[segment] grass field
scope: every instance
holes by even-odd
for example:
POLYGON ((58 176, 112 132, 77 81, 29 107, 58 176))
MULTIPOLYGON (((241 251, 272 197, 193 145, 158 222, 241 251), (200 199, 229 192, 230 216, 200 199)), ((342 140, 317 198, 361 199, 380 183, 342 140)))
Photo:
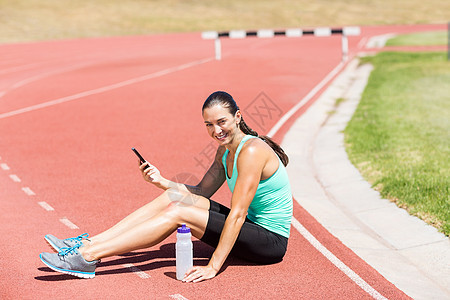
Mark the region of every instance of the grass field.
POLYGON ((448 31, 435 31, 433 32, 427 32, 408 34, 400 35, 388 40, 386 44, 388 46, 425 46, 444 45, 448 45, 448 31))
POLYGON ((278 28, 325 26, 392 24, 443 23, 450 21, 450 2, 439 0, 408 0, 318 0, 314 1, 300 0, 293 1, 285 0, 274 1, 270 0, 256 0, 236 1, 218 0, 212 1, 190 0, 100 0, 82 1, 60 0, 0 0, 0 43, 91 37, 125 35, 136 35, 175 32, 187 32, 207 30, 278 28))
POLYGON ((450 118, 450 63, 445 52, 421 53, 401 53, 385 52, 372 57, 364 58, 363 61, 372 63, 375 67, 357 110, 345 131, 347 151, 352 162, 369 182, 385 197, 436 227, 447 235, 450 235, 450 201, 449 197, 450 177, 450 118))

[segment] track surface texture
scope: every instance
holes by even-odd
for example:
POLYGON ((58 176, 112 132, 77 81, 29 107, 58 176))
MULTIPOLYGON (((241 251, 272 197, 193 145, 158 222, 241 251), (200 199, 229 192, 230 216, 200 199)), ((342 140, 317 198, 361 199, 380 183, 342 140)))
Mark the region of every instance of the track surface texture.
MULTIPOLYGON (((95 236, 162 192, 142 180, 135 157, 130 148, 135 147, 167 177, 191 183, 202 176, 211 160, 211 142, 202 123, 201 106, 205 98, 214 90, 225 90, 233 95, 244 112, 248 124, 262 134, 269 132, 276 122, 341 62, 341 36, 261 39, 222 40, 223 59, 215 62, 213 41, 201 40, 199 33, 46 42, 27 44, 0 45, 0 218, 1 222, 0 299, 82 298, 95 299, 288 299, 368 299, 373 298, 319 252, 293 227, 287 253, 283 263, 260 267, 230 257, 221 273, 212 280, 196 284, 187 284, 175 280, 174 236, 155 247, 103 260, 94 279, 84 280, 50 271, 38 258, 40 252, 51 251, 43 239, 44 235, 50 233, 62 238, 76 236, 86 231, 95 236)), ((382 296, 391 299, 409 298, 330 234, 295 201, 294 216, 322 244, 382 296)), ((368 38, 381 34, 433 30, 436 26, 363 27, 361 36, 348 38, 351 57, 363 49, 368 38)), ((213 250, 199 241, 194 241, 194 264, 206 265, 213 250)), ((289 119, 274 136, 279 143, 294 120, 307 106, 289 119)), ((230 194, 225 185, 212 199, 228 205, 230 194)))

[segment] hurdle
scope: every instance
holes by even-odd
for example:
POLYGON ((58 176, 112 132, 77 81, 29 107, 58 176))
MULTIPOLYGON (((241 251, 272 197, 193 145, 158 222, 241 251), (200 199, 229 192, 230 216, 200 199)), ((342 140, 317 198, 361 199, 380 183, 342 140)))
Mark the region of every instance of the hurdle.
POLYGON ((201 32, 202 39, 210 40, 214 40, 215 56, 215 60, 221 60, 222 56, 222 48, 220 38, 243 39, 248 37, 267 38, 272 38, 276 36, 285 36, 289 38, 301 37, 305 35, 312 35, 318 37, 327 37, 335 34, 339 34, 343 37, 341 39, 342 61, 345 62, 348 58, 348 36, 359 36, 361 31, 359 27, 350 27, 336 28, 320 27, 315 29, 307 30, 298 29, 296 28, 283 30, 279 31, 267 29, 263 29, 255 31, 233 30, 227 32, 207 31, 201 32))

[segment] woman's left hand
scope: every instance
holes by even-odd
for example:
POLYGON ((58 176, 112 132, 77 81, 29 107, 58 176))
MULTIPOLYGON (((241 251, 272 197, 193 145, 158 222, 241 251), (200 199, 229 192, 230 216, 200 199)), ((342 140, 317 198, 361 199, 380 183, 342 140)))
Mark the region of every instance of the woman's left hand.
POLYGON ((188 271, 185 276, 183 280, 183 282, 199 282, 201 281, 210 279, 216 276, 217 272, 217 271, 210 266, 209 265, 207 266, 195 266, 188 271))

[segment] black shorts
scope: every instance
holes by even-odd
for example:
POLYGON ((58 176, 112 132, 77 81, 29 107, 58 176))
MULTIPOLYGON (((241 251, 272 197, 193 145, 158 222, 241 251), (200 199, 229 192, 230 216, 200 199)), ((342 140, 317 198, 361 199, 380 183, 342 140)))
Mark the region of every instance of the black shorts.
MULTIPOLYGON (((270 231, 254 223, 247 218, 243 225, 235 244, 230 254, 237 257, 259 264, 270 264, 282 261, 286 251, 288 242, 287 238, 276 233, 270 231)), ((217 247, 224 225, 226 219, 230 211, 230 209, 210 199, 209 218, 205 232, 201 240, 207 244, 215 248, 217 247)))

